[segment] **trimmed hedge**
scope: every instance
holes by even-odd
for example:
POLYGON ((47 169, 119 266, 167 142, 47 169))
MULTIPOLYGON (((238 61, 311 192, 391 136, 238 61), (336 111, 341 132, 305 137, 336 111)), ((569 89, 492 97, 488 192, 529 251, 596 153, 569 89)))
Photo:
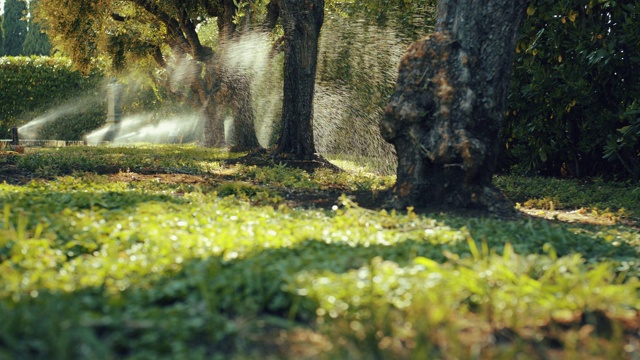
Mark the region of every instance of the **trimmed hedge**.
POLYGON ((10 138, 10 127, 21 126, 35 119, 46 120, 31 136, 41 139, 80 140, 84 134, 101 126, 105 121, 106 97, 103 92, 104 78, 100 72, 94 72, 84 77, 80 72, 73 70, 71 60, 57 57, 6 57, 0 58, 0 138, 10 138))

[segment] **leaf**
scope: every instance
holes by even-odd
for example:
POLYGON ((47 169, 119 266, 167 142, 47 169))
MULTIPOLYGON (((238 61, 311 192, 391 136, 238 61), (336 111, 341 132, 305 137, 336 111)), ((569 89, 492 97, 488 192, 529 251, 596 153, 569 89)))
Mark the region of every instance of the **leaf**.
POLYGON ((547 160, 547 156, 546 152, 542 149, 540 149, 539 153, 540 159, 543 161, 541 162, 546 162, 547 160))
POLYGON ((533 16, 535 13, 536 12, 536 8, 534 8, 532 4, 527 8, 527 15, 529 16, 533 16))
POLYGON ((568 16, 568 17, 571 22, 575 22, 576 18, 577 18, 578 14, 576 11, 572 10, 571 10, 568 16))
POLYGON ((417 257, 414 261, 415 264, 421 265, 430 270, 437 269, 440 265, 435 261, 431 259, 424 257, 417 257))

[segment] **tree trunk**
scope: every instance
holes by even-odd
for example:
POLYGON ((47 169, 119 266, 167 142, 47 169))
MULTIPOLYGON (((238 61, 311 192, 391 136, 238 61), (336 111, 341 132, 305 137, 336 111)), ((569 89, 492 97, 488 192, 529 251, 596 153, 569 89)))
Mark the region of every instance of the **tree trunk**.
POLYGON ((216 86, 206 100, 206 104, 203 109, 203 115, 205 119, 205 144, 210 147, 220 147, 231 146, 232 151, 238 152, 254 150, 260 147, 255 130, 253 111, 249 80, 244 76, 221 76, 223 82, 216 86), (230 115, 233 120, 229 136, 225 136, 225 119, 230 115))
POLYGON ((499 150, 501 128, 504 115, 515 46, 519 28, 528 0, 442 0, 438 3, 436 28, 434 33, 411 45, 401 61, 397 85, 380 126, 383 137, 395 146, 398 157, 397 180, 392 201, 397 206, 476 208, 491 211, 509 211, 511 207, 506 199, 491 183, 499 150))
POLYGON ((241 75, 239 76, 234 76, 234 79, 229 81, 229 95, 228 102, 231 106, 233 117, 233 121, 231 137, 228 141, 232 146, 232 151, 238 152, 254 150, 260 148, 255 129, 250 83, 249 79, 241 75))
MULTIPOLYGON (((205 145, 213 147, 231 146, 232 151, 242 152, 256 149, 260 147, 255 129, 253 108, 252 104, 250 79, 231 70, 226 69, 224 63, 218 63, 206 82, 211 84, 209 94, 206 101, 205 110, 205 145), (224 122, 227 115, 232 115, 233 123, 229 138, 225 138, 224 122)), ((223 0, 223 14, 218 18, 219 42, 219 48, 221 52, 225 51, 226 46, 237 38, 236 26, 233 22, 236 8, 233 0, 223 0)))
POLYGON ((225 113, 222 109, 223 100, 220 100, 221 97, 211 96, 209 100, 203 108, 204 130, 204 138, 205 146, 215 148, 220 148, 226 146, 224 126, 224 119, 225 113))
POLYGON ((316 158, 313 131, 313 101, 318 49, 318 40, 324 17, 324 0, 282 0, 280 12, 285 35, 284 52, 284 92, 282 116, 282 131, 278 140, 276 154, 280 156, 298 160, 311 160, 316 158))

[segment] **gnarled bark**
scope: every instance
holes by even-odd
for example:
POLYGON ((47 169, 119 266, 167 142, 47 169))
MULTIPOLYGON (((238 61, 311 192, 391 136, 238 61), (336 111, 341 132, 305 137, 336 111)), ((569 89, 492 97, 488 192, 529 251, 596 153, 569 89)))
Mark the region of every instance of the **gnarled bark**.
POLYGON ((500 134, 504 113, 516 39, 528 0, 443 0, 438 3, 436 32, 411 45, 401 61, 396 90, 387 107, 385 116, 380 125, 383 137, 395 146, 398 157, 397 183, 394 189, 393 200, 395 206, 442 206, 486 209, 495 211, 509 209, 508 202, 491 183, 497 160, 500 134))

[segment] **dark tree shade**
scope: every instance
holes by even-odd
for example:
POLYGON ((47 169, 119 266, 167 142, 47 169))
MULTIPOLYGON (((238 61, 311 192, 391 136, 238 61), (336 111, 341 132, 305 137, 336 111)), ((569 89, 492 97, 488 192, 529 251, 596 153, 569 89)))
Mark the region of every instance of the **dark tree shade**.
POLYGON ((496 166, 514 51, 519 29, 528 0, 443 0, 438 3, 436 30, 433 34, 412 44, 401 61, 396 90, 389 103, 381 127, 384 138, 395 146, 398 157, 397 181, 393 200, 396 206, 439 206, 501 210, 509 208, 507 201, 491 183, 496 166))
POLYGON ((26 8, 26 4, 24 1, 16 0, 6 0, 4 11, 4 19, 3 26, 5 33, 5 54, 11 56, 17 56, 22 54, 22 48, 27 32, 27 23, 23 19, 25 15, 26 8))

